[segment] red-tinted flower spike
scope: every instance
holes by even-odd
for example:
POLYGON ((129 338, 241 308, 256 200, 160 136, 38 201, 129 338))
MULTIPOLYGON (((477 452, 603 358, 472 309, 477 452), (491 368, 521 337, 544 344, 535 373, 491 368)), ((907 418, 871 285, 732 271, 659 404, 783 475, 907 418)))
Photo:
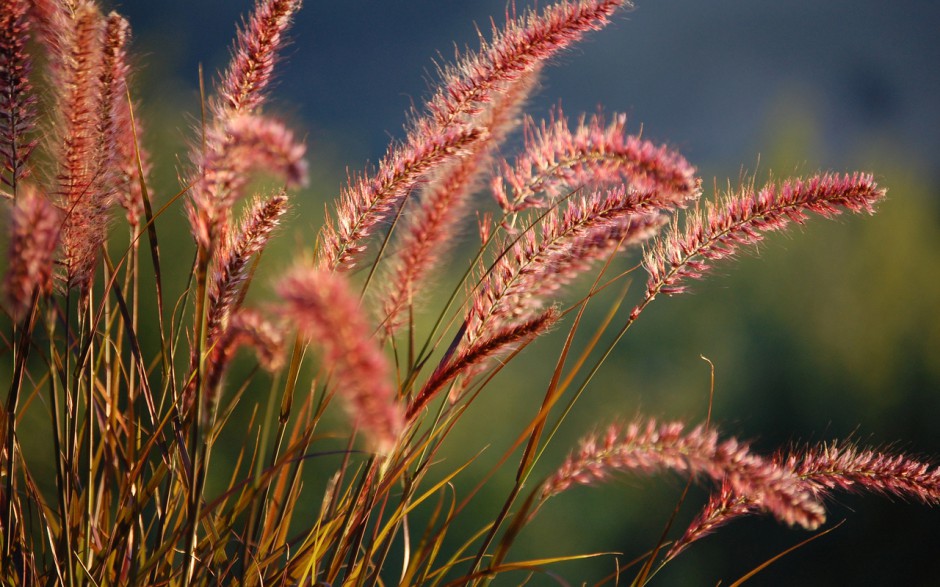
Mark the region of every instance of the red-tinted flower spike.
POLYGON ((283 178, 288 187, 307 184, 307 169, 304 144, 295 140, 292 132, 276 120, 254 115, 239 115, 231 119, 222 127, 213 131, 200 166, 202 175, 193 186, 187 210, 192 228, 198 242, 206 247, 229 227, 232 209, 243 193, 253 171, 262 171, 283 178))
POLYGON ((259 110, 265 99, 265 90, 270 82, 277 53, 284 43, 284 35, 294 14, 300 8, 301 0, 258 0, 255 9, 246 26, 240 30, 231 64, 219 83, 218 96, 211 101, 213 119, 206 130, 204 145, 195 146, 190 158, 195 167, 191 178, 192 187, 187 211, 195 239, 204 250, 212 250, 218 236, 228 230, 232 205, 243 196, 241 189, 247 184, 249 170, 265 169, 283 177, 288 186, 306 183, 306 165, 303 159, 305 149, 282 124, 260 115, 259 110))
POLYGON ((493 195, 504 210, 514 212, 536 205, 546 205, 538 194, 545 193, 551 200, 565 189, 625 183, 635 190, 656 195, 655 205, 660 208, 684 207, 687 201, 698 196, 699 187, 694 168, 677 152, 627 133, 625 115, 616 115, 606 126, 603 117, 596 115, 587 120, 583 116, 573 131, 560 109, 553 113, 551 120, 538 126, 530 119, 526 125, 526 147, 513 166, 503 160, 499 173, 492 183, 493 195))
POLYGON ((940 468, 929 463, 908 457, 902 454, 892 454, 869 449, 861 449, 849 443, 823 444, 800 451, 795 451, 783 460, 806 484, 807 488, 821 498, 837 490, 856 492, 874 492, 889 496, 916 500, 933 505, 940 504, 940 468))
POLYGON ((105 22, 97 7, 89 3, 81 3, 72 15, 72 29, 62 42, 69 42, 66 62, 62 68, 63 88, 58 105, 58 145, 59 167, 57 195, 64 212, 62 249, 67 285, 84 291, 90 283, 99 251, 107 236, 108 212, 114 193, 109 189, 113 144, 109 139, 111 97, 103 86, 102 68, 105 22))
POLYGON ((488 43, 483 43, 478 53, 466 57, 443 73, 443 84, 428 105, 436 125, 446 127, 463 121, 480 110, 483 104, 491 101, 495 92, 500 90, 505 83, 513 81, 533 70, 579 40, 586 32, 599 29, 607 24, 611 15, 619 8, 632 5, 628 0, 566 0, 548 7, 540 14, 533 11, 520 18, 508 21, 502 30, 494 30, 494 38, 488 43))
POLYGON ((584 439, 579 450, 571 454, 559 470, 544 483, 542 493, 544 499, 559 493, 576 484, 590 484, 605 480, 615 471, 636 471, 649 473, 661 470, 668 470, 709 477, 720 483, 725 481, 735 494, 747 498, 757 507, 772 514, 780 521, 810 529, 818 527, 825 519, 823 507, 806 488, 801 487, 792 471, 751 453, 746 446, 734 439, 719 441, 716 431, 701 426, 688 431, 680 422, 659 424, 654 419, 623 426, 613 425, 601 436, 590 436, 584 439))
POLYGON ((23 319, 35 293, 47 294, 51 291, 54 254, 58 243, 61 218, 55 206, 33 186, 27 183, 22 188, 11 215, 10 246, 7 272, 4 278, 4 288, 10 312, 16 322, 23 319))
POLYGON ((630 4, 627 0, 580 0, 573 2, 566 0, 547 8, 540 14, 532 12, 521 18, 508 21, 503 30, 496 30, 492 42, 483 42, 479 52, 461 59, 456 66, 443 70, 441 85, 427 105, 428 116, 414 121, 406 139, 401 146, 392 146, 379 166, 374 178, 353 179, 342 195, 335 223, 329 223, 321 233, 318 245, 322 251, 321 264, 332 270, 349 270, 366 246, 362 242, 370 233, 372 227, 400 204, 402 199, 422 177, 450 159, 456 152, 445 158, 429 158, 420 154, 437 152, 441 146, 450 143, 455 133, 477 133, 476 137, 463 141, 459 148, 466 148, 477 138, 485 137, 490 129, 479 128, 476 117, 498 92, 505 91, 509 84, 537 71, 544 62, 581 38, 585 32, 602 28, 617 9, 630 4), (381 187, 393 178, 394 190, 381 187))
POLYGON ((467 156, 457 159, 432 176, 421 198, 420 205, 409 216, 410 220, 405 226, 394 262, 394 270, 388 281, 384 301, 386 331, 392 334, 400 325, 402 312, 419 295, 426 278, 441 261, 454 243, 454 236, 459 230, 458 224, 463 218, 471 196, 478 187, 480 177, 487 172, 494 152, 517 123, 518 113, 537 82, 537 73, 533 72, 512 83, 477 116, 476 121, 490 129, 487 139, 476 142, 470 149, 467 156))
POLYGON ((555 308, 550 308, 541 314, 519 324, 505 326, 489 335, 481 337, 439 366, 426 382, 409 406, 406 416, 408 420, 414 418, 441 390, 445 386, 459 377, 469 378, 475 375, 485 363, 495 356, 506 353, 547 332, 562 316, 555 308))
POLYGON ((826 217, 837 215, 842 208, 855 212, 873 212, 875 203, 884 198, 885 190, 877 185, 871 175, 856 173, 851 175, 824 174, 805 179, 791 179, 778 184, 770 183, 757 192, 750 185, 733 194, 688 215, 681 230, 676 222, 645 254, 644 265, 649 274, 646 298, 633 311, 633 318, 659 293, 670 295, 685 292, 685 281, 702 277, 714 261, 733 256, 739 247, 753 244, 763 239, 762 233, 785 228, 791 222, 802 224, 807 218, 807 211, 826 217))
POLYGON ((467 339, 471 342, 493 326, 525 319, 548 303, 550 295, 582 274, 596 262, 609 258, 615 251, 643 242, 656 234, 665 220, 650 202, 657 199, 657 194, 634 192, 622 186, 605 191, 597 191, 586 197, 571 199, 566 207, 556 207, 545 215, 537 230, 528 230, 498 259, 474 295, 468 320, 467 339))
POLYGON ((213 343, 225 328, 229 316, 239 296, 246 278, 251 258, 263 250, 288 207, 288 198, 283 191, 267 199, 257 198, 247 210, 237 231, 232 234, 226 233, 217 251, 208 289, 209 309, 207 316, 207 327, 209 346, 213 343))
POLYGON ((733 520, 744 516, 760 513, 759 509, 746 497, 736 494, 730 484, 725 480, 718 492, 712 495, 704 508, 695 518, 681 537, 674 542, 664 558, 670 560, 682 552, 694 542, 711 534, 721 527, 733 520))
POLYGON ((253 113, 264 102, 264 91, 270 83, 277 54, 284 44, 284 35, 294 15, 301 7, 301 0, 259 0, 247 25, 239 31, 233 59, 219 86, 219 96, 213 106, 217 120, 224 120, 240 114, 253 113))
POLYGON ((282 350, 283 344, 282 332, 256 312, 244 308, 237 311, 231 318, 225 330, 213 343, 210 359, 206 363, 207 367, 205 388, 210 394, 205 399, 210 405, 217 402, 223 376, 239 348, 246 346, 252 349, 257 356, 262 367, 269 371, 274 371, 281 367, 283 360, 282 350))
MULTIPOLYGON (((794 450, 786 455, 779 455, 773 460, 776 465, 792 472, 802 488, 821 501, 837 490, 856 493, 869 492, 905 499, 915 499, 930 505, 940 504, 940 467, 900 454, 887 453, 869 449, 861 449, 851 443, 836 442, 794 450)), ((720 527, 741 517, 760 513, 761 509, 750 497, 735 494, 726 482, 719 492, 713 495, 701 513, 695 518, 686 531, 673 545, 666 556, 667 560, 673 558, 694 542, 710 534, 720 527)))
POLYGON ((300 267, 292 271, 277 284, 277 291, 283 302, 281 313, 304 334, 312 344, 321 349, 323 371, 331 374, 332 387, 344 400, 349 412, 376 452, 385 454, 394 449, 404 428, 404 412, 391 381, 391 368, 373 336, 374 329, 368 322, 358 302, 358 296, 353 292, 344 275, 306 267, 300 267))
POLYGON ((150 168, 149 152, 140 144, 141 129, 139 120, 132 121, 131 112, 132 103, 128 99, 128 77, 130 70, 127 60, 127 49, 130 39, 130 27, 126 20, 113 11, 108 17, 105 36, 102 72, 102 86, 109 88, 110 100, 109 143, 113 145, 111 179, 113 191, 118 203, 125 209, 128 222, 132 230, 136 230, 144 213, 143 193, 141 183, 141 169, 145 180, 150 168))
POLYGON ((349 270, 355 266, 356 259, 365 249, 365 240, 372 234, 374 227, 386 218, 430 171, 443 164, 467 153, 477 141, 484 140, 487 132, 479 128, 459 128, 438 134, 427 132, 414 136, 412 143, 400 148, 390 148, 373 177, 364 176, 350 181, 348 186, 340 196, 335 223, 329 221, 320 234, 321 264, 331 270, 349 270))
POLYGON ((36 110, 36 98, 29 80, 31 63, 26 46, 30 37, 30 24, 27 16, 28 0, 0 0, 0 167, 0 181, 10 187, 15 198, 19 180, 27 176, 29 172, 27 161, 31 152, 38 140, 30 137, 35 124, 36 110))

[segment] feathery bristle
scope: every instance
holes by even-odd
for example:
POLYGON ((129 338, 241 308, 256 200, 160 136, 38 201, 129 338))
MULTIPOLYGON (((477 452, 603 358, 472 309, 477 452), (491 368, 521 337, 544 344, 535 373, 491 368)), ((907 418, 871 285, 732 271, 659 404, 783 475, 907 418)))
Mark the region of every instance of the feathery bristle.
POLYGON ((208 288, 209 309, 207 315, 207 331, 210 344, 215 340, 225 328, 228 317, 233 308, 245 281, 250 260, 264 249, 288 207, 286 192, 282 191, 266 199, 257 198, 245 212, 242 221, 235 234, 226 234, 216 252, 216 256, 208 288))
POLYGON ((30 23, 27 18, 28 0, 0 0, 0 181, 11 188, 13 197, 17 196, 18 182, 29 174, 28 159, 39 139, 30 136, 35 126, 37 99, 29 79, 32 63, 27 51, 27 44, 30 38, 30 23))
POLYGON ((680 229, 677 221, 644 255, 644 266, 649 274, 646 298, 633 312, 634 319, 643 306, 661 293, 672 295, 685 291, 684 280, 701 278, 714 261, 733 256, 739 247, 753 244, 762 240, 762 233, 784 229, 791 221, 801 224, 807 219, 807 212, 813 212, 827 218, 840 213, 840 207, 855 212, 865 211, 872 213, 876 202, 884 198, 885 190, 877 185, 871 175, 858 173, 850 175, 823 174, 806 179, 791 179, 778 184, 770 183, 757 192, 750 185, 721 199, 715 204, 707 204, 704 211, 694 211, 686 217, 684 227, 680 229))
POLYGON ((719 441, 717 431, 700 426, 688 431, 681 422, 661 423, 650 420, 635 422, 627 426, 613 425, 600 437, 590 436, 581 441, 581 449, 570 455, 558 471, 543 484, 542 498, 552 497, 575 484, 591 484, 605 480, 615 471, 629 471, 652 472, 667 469, 692 475, 705 475, 720 483, 726 481, 737 495, 747 497, 755 506, 772 514, 780 521, 810 529, 818 527, 825 519, 824 508, 814 498, 813 494, 799 484, 792 470, 756 455, 734 438, 719 441))
POLYGON ((276 120, 254 115, 240 115, 232 118, 221 128, 213 131, 200 165, 201 175, 192 188, 187 210, 193 232, 198 242, 207 248, 228 228, 233 207, 243 196, 252 172, 259 171, 272 174, 283 179, 289 188, 307 183, 307 170, 304 144, 295 140, 292 132, 276 120))
POLYGON ((31 303, 35 292, 46 295, 51 292, 54 254, 58 243, 61 218, 55 206, 31 184, 24 183, 11 213, 10 242, 7 270, 4 279, 4 288, 11 314, 16 321, 22 320, 31 303))
POLYGON ((699 195, 699 183, 695 176, 695 168, 679 153, 626 132, 626 115, 616 115, 606 127, 603 117, 595 115, 588 120, 582 115, 573 131, 559 108, 552 115, 551 120, 538 126, 529 118, 526 123, 526 143, 524 151, 517 157, 514 166, 502 160, 499 172, 492 182, 493 195, 506 212, 518 212, 532 206, 545 206, 566 189, 627 183, 634 190, 656 195, 656 207, 669 209, 683 206, 699 195), (539 193, 544 193, 548 198, 540 198, 539 193))
POLYGON ((404 427, 404 414, 391 381, 390 366, 371 334, 375 331, 368 323, 355 295, 343 275, 309 267, 298 267, 278 282, 277 291, 283 302, 282 310, 284 317, 292 323, 315 345, 321 349, 323 370, 332 375, 333 387, 345 401, 348 410, 360 430, 364 432, 376 452, 386 454, 396 446, 404 427))

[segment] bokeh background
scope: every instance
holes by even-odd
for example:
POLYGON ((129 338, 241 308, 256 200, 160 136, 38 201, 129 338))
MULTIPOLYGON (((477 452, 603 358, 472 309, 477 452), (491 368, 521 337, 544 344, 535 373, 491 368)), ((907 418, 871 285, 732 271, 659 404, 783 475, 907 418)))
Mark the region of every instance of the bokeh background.
MULTIPOLYGON (((827 170, 869 170, 890 192, 876 217, 821 221, 765 241, 758 255, 745 255, 695 287, 695 294, 657 301, 632 330, 562 428, 540 471, 547 475, 580 436, 616 418, 643 414, 700 422, 706 415, 709 391, 709 359, 715 366, 714 418, 725 432, 749 439, 766 452, 791 442, 847 438, 940 456, 940 34, 940 4, 920 1, 771 0, 640 0, 639 5, 559 59, 547 73, 529 112, 541 118, 559 101, 569 115, 598 110, 628 112, 634 129, 680 149, 699 169, 706 186, 736 183, 744 172, 762 178, 827 170)), ((487 31, 490 15, 502 22, 505 0, 322 1, 308 1, 295 23, 270 108, 307 136, 313 179, 278 246, 286 257, 264 261, 275 270, 286 266, 295 247, 307 245, 347 173, 381 157, 390 139, 401 137, 405 110, 423 100, 435 78, 433 59, 450 61, 455 47, 476 43, 476 24, 487 31)), ((128 16, 134 29, 141 111, 157 162, 158 197, 175 193, 177 160, 199 115, 198 70, 201 63, 209 84, 228 58, 235 23, 251 8, 249 0, 126 0, 113 6, 128 16)), ((831 523, 847 520, 838 529, 781 560, 754 579, 756 585, 940 585, 940 510, 868 496, 841 496, 832 504, 831 523)), ((682 479, 625 477, 599 487, 574 489, 556 499, 519 540, 515 558, 616 551, 622 564, 655 544, 684 486, 682 479)), ((558 344, 549 340, 520 357, 518 368, 506 370, 475 410, 480 417, 457 430, 453 467, 489 445, 478 466, 463 477, 468 486, 501 454, 518 424, 531 417, 539 403, 558 344)), ((809 535, 756 518, 732 526, 698 544, 657 576, 654 585, 710 585, 727 583, 809 535)), ((614 555, 558 566, 529 584, 591 584, 615 570, 614 555)), ((465 522, 467 535, 496 513, 510 485, 497 476, 465 522)), ((706 494, 693 491, 679 516, 677 530, 693 515, 706 494)), ((184 225, 181 214, 171 212, 163 233, 184 225)), ((178 245, 164 237, 170 259, 178 245)))

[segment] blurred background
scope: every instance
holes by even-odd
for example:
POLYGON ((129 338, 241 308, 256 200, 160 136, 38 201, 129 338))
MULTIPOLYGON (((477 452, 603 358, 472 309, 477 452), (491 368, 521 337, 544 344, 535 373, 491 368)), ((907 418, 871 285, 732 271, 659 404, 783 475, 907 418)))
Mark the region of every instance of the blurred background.
MULTIPOLYGON (((542 460, 540 474, 549 474, 581 436, 614 420, 642 414, 698 422, 706 418, 710 380, 708 359, 715 365, 714 419, 725 433, 749 439, 765 453, 794 442, 844 438, 940 457, 940 34, 940 4, 913 0, 893 2, 834 0, 748 1, 641 0, 635 10, 619 14, 612 24, 554 62, 529 112, 539 119, 560 102, 572 118, 582 112, 628 112, 633 130, 680 149, 698 169, 707 189, 753 173, 760 179, 828 170, 871 170, 890 193, 876 216, 819 221, 768 239, 760 248, 694 286, 694 293, 653 303, 591 385, 542 460)), ((435 79, 433 60, 452 61, 454 48, 476 43, 476 25, 488 33, 490 16, 502 23, 506 0, 414 0, 390 1, 308 1, 295 24, 269 108, 307 137, 313 178, 278 246, 287 255, 307 245, 347 174, 381 158, 390 139, 401 138, 406 109, 422 103, 435 79)), ((251 9, 249 0, 126 0, 113 6, 128 16, 134 29, 142 116, 157 163, 158 198, 175 194, 178 159, 199 116, 198 69, 201 63, 208 85, 227 61, 237 21, 251 9)), ((831 505, 830 526, 844 519, 844 525, 772 565, 752 582, 757 585, 934 585, 940 583, 940 510, 867 496, 840 496, 831 505)), ((520 538, 513 559, 617 551, 621 566, 655 545, 685 484, 679 477, 657 478, 621 477, 603 486, 576 488, 556 498, 520 538)), ((534 415, 559 346, 557 339, 529 349, 495 381, 470 420, 455 432, 454 467, 488 445, 477 466, 463 477, 467 488, 502 454, 518 425, 534 415)), ((660 573, 653 585, 710 585, 727 583, 810 535, 761 518, 735 524, 700 542, 660 573)), ((616 571, 614 555, 558 565, 529 585, 591 584, 616 571)), ((465 523, 467 537, 500 509, 514 469, 492 480, 465 523)), ((672 534, 680 533, 707 495, 701 491, 689 494, 672 534)), ((186 232, 180 211, 161 230, 186 232)), ((290 260, 265 257, 269 270, 284 269, 290 260)), ((589 321, 596 324, 607 307, 602 299, 589 321)), ((177 245, 164 236, 170 259, 177 245)), ((522 583, 522 574, 499 584, 522 583)))

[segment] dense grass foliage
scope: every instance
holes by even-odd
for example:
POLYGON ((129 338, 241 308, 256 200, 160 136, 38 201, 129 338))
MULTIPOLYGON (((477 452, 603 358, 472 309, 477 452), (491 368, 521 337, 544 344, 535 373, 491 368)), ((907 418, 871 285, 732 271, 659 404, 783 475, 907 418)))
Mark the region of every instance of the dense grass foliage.
POLYGON ((840 492, 869 492, 935 505, 940 499, 940 470, 923 459, 844 441, 798 445, 767 455, 720 431, 708 414, 695 424, 640 415, 600 422, 562 462, 546 463, 545 451, 616 347, 655 300, 685 293, 709 273, 773 232, 847 212, 872 214, 886 193, 870 172, 824 173, 765 182, 749 178, 706 197, 696 170, 678 151, 629 131, 624 115, 568 117, 559 107, 543 122, 523 114, 546 63, 630 5, 626 0, 566 0, 510 15, 474 48, 439 68, 439 83, 377 165, 349 176, 318 235, 311 234, 260 305, 246 297, 264 252, 290 210, 296 190, 310 182, 303 136, 270 113, 268 87, 299 0, 260 0, 237 34, 231 62, 208 95, 188 152, 180 155, 179 190, 168 198, 154 198, 148 147, 128 64, 130 26, 118 13, 105 14, 94 0, 0 0, 0 159, 10 242, 4 284, 5 340, 11 380, 0 413, 0 582, 11 585, 460 585, 548 577, 556 563, 605 554, 568 553, 533 559, 513 558, 524 528, 573 486, 600 484, 620 474, 675 473, 710 490, 687 527, 667 527, 649 552, 625 553, 605 583, 645 584, 699 540, 740 517, 762 515, 820 536, 828 531, 825 500, 840 492), (498 422, 515 439, 478 483, 452 484, 473 463, 444 458, 460 426, 486 396, 509 392, 498 373, 513 369, 520 354, 536 355, 547 380, 539 398, 521 396, 530 416, 498 422), (160 253, 168 225, 185 223, 195 255, 183 261, 160 253), (475 499, 487 482, 509 472, 501 509, 480 517, 475 499), (463 266, 453 243, 469 217, 477 222, 476 246, 463 266), (620 289, 601 320, 586 309, 620 289), (513 152, 506 138, 521 129, 521 147, 513 152), (616 260, 633 255, 638 263, 624 271, 616 260), (258 189, 259 172, 277 187, 258 189), (188 276, 182 292, 165 287, 188 276), (533 345, 552 334, 559 345, 533 345))

